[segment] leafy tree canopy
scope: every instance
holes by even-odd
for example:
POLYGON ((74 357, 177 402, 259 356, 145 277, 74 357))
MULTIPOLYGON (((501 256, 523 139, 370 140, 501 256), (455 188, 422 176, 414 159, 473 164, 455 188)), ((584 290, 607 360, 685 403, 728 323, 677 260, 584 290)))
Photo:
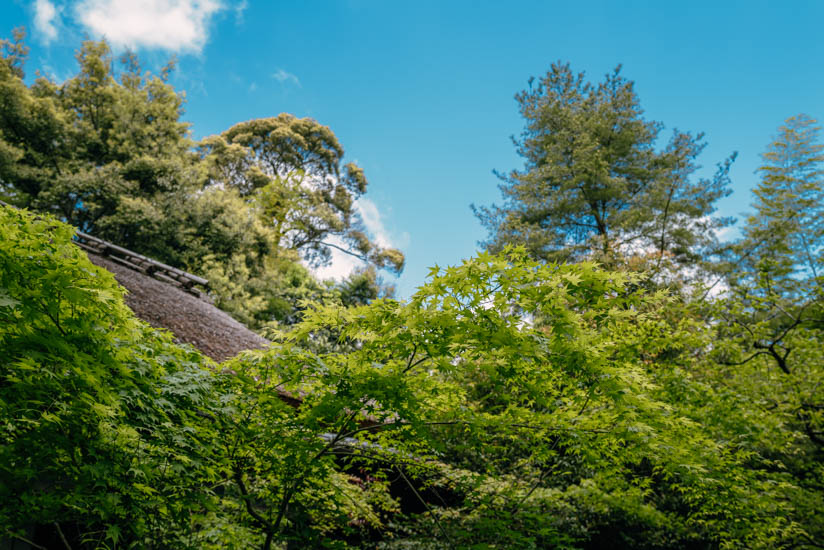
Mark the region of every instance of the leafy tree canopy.
POLYGON ((314 263, 328 263, 333 248, 358 257, 378 267, 385 267, 400 273, 405 259, 399 250, 381 248, 367 237, 355 201, 366 191, 367 183, 363 170, 352 163, 342 165, 343 149, 330 129, 308 118, 300 119, 285 113, 276 117, 252 120, 235 125, 218 136, 212 136, 201 141, 200 148, 211 169, 211 182, 236 188, 241 195, 253 197, 263 219, 273 227, 276 246, 300 251, 314 263))
MULTIPOLYGON (((304 259, 315 265, 328 263, 333 247, 363 259, 368 266, 400 273, 405 259, 399 250, 380 247, 368 236, 355 202, 367 189, 363 170, 343 161, 343 149, 332 130, 314 121, 286 115, 241 123, 196 145, 190 138, 188 124, 182 121, 184 97, 167 82, 175 62, 168 63, 157 76, 143 70, 135 54, 127 52, 116 60, 106 42, 85 41, 77 54, 78 74, 59 84, 40 76, 29 86, 23 80, 26 50, 21 29, 12 41, 3 41, 3 61, 0 65, 0 199, 51 213, 86 232, 170 264, 212 278, 216 303, 257 330, 270 322, 296 322, 304 300, 341 299, 338 290, 317 281, 300 263, 304 259)), ((380 293, 376 277, 368 294, 380 293)))

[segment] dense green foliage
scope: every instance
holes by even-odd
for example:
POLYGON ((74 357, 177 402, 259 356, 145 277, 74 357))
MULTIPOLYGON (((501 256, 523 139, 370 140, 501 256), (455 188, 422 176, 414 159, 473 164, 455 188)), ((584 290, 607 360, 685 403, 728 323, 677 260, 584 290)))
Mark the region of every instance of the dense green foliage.
MULTIPOLYGON (((190 529, 191 514, 204 506, 203 494, 209 491, 209 438, 204 436, 197 413, 211 395, 213 382, 200 353, 174 345, 168 335, 157 333, 136 320, 122 301, 122 290, 109 273, 92 265, 80 249, 71 244, 72 229, 50 217, 38 218, 2 206, 0 249, 0 369, 0 415, 3 427, 0 466, 0 520, 5 536, 43 538, 42 526, 48 526, 89 547, 124 544, 177 546, 176 540, 190 529), (190 467, 196 460, 202 466, 196 472, 190 467)), ((56 532, 45 539, 60 545, 56 532)))
POLYGON ((287 114, 242 123, 196 144, 181 119, 182 99, 165 80, 143 72, 134 56, 126 55, 116 76, 107 44, 86 42, 78 54, 81 73, 63 83, 24 83, 22 36, 5 43, 0 72, 0 195, 24 209, 0 205, 0 545, 25 542, 36 548, 369 548, 378 549, 525 548, 821 548, 824 537, 824 225, 823 149, 816 121, 803 115, 788 119, 766 151, 753 206, 739 239, 715 262, 713 203, 725 193, 727 163, 713 180, 693 180, 702 138, 676 132, 664 150, 654 148, 661 124, 645 121, 631 83, 616 72, 594 87, 562 64, 518 98, 527 127, 518 145, 527 167, 504 178, 505 206, 477 211, 490 231, 489 250, 448 268, 435 268, 410 300, 394 300, 376 268, 401 269, 402 254, 375 246, 364 233, 355 202, 367 186, 362 170, 343 163, 343 149, 329 128, 287 114), (133 317, 115 280, 72 244, 73 225, 208 277, 217 304, 274 341, 266 351, 246 352, 219 365, 133 317), (325 262, 333 246, 365 259, 368 266, 338 284, 318 282, 299 261, 325 262))
POLYGON ((193 351, 181 349, 131 318, 110 275, 92 266, 69 241, 71 231, 62 223, 3 208, 3 358, 4 497, 22 504, 5 509, 9 535, 41 537, 44 526, 91 546, 102 544, 202 547, 210 542, 241 547, 290 540, 319 545, 335 536, 362 541, 385 531, 389 513, 399 506, 389 483, 395 470, 417 491, 446 491, 453 504, 437 506, 433 498, 419 498, 427 513, 412 515, 407 540, 447 547, 482 543, 502 547, 593 546, 617 530, 627 545, 651 547, 764 542, 792 528, 781 496, 792 487, 773 486, 760 468, 745 468, 751 454, 711 434, 670 399, 671 392, 699 391, 689 377, 673 377, 678 349, 698 338, 685 326, 673 332, 662 315, 668 299, 634 290, 634 276, 602 271, 591 265, 538 264, 514 249, 499 257, 482 255, 457 267, 433 272, 431 280, 407 304, 385 299, 354 308, 319 307, 271 350, 244 355, 214 370, 193 351), (312 351, 301 343, 328 329, 357 344, 344 351, 312 351), (283 394, 302 396, 293 407, 283 394))

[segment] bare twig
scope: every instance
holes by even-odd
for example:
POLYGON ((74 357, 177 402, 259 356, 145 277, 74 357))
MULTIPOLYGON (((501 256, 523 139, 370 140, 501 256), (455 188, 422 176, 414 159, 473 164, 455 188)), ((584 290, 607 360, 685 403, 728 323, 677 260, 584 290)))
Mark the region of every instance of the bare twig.
POLYGON ((766 351, 761 350, 755 353, 746 359, 742 361, 733 362, 723 361, 719 360, 718 363, 727 366, 739 366, 747 363, 757 357, 763 355, 771 355, 766 351))
POLYGON ((45 547, 37 544, 30 540, 29 540, 22 536, 6 531, 6 535, 19 540, 39 550, 49 550, 45 547))
POLYGON ((66 550, 72 550, 70 545, 67 540, 58 522, 53 522, 53 524, 57 531, 61 540, 65 546, 66 550))
POLYGON ((444 529, 437 516, 431 512, 432 510, 428 503, 424 500, 420 494, 408 478, 399 467, 396 466, 396 470, 412 491, 417 498, 424 506, 429 514, 434 520, 450 548, 454 548, 454 545, 445 529, 444 529))

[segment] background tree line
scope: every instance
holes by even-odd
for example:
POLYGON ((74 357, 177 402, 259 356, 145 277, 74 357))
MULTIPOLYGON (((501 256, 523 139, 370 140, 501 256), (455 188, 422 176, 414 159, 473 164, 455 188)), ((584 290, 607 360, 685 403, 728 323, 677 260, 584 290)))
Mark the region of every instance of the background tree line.
POLYGON ((526 127, 516 144, 525 167, 502 175, 503 204, 474 208, 489 234, 485 252, 447 269, 434 268, 420 290, 406 302, 383 296, 374 269, 335 286, 317 282, 298 260, 326 261, 331 244, 366 259, 374 267, 402 268, 402 254, 375 246, 364 233, 353 202, 367 189, 363 171, 343 163, 343 149, 329 128, 288 115, 245 122, 195 144, 181 119, 182 102, 165 78, 144 73, 134 55, 123 56, 117 76, 107 44, 87 41, 78 52, 79 74, 59 85, 41 77, 28 86, 22 81, 25 48, 19 36, 5 43, 0 72, 0 191, 4 199, 35 212, 0 209, 0 502, 1 536, 45 547, 222 548, 820 548, 824 539, 824 365, 822 293, 824 150, 816 120, 800 114, 787 120, 765 152, 752 206, 737 242, 719 243, 716 232, 732 221, 713 217, 716 201, 727 194, 731 157, 720 161, 714 178, 695 177, 704 136, 677 131, 659 147, 663 124, 645 119, 631 81, 615 71, 596 84, 560 62, 517 96, 526 127), (63 222, 210 278, 220 306, 258 330, 274 320, 288 329, 268 332, 276 344, 218 365, 133 318, 111 274, 94 267, 71 242, 72 228, 63 222), (302 397, 296 407, 279 398, 283 392, 302 397))
POLYGON ((39 75, 29 87, 23 82, 26 51, 21 30, 12 41, 3 41, 5 53, 0 82, 3 105, 0 120, 0 193, 6 202, 51 213, 82 230, 178 267, 207 276, 213 283, 219 305, 255 329, 270 321, 293 323, 302 298, 358 300, 361 293, 373 297, 388 290, 377 280, 376 267, 400 273, 405 259, 398 250, 380 248, 368 237, 354 203, 368 188, 364 172, 354 164, 343 164, 344 150, 331 130, 310 119, 300 119, 287 114, 237 124, 222 134, 194 143, 187 123, 182 122, 183 98, 166 81, 175 64, 171 62, 156 76, 143 70, 135 54, 124 53, 116 63, 106 42, 84 42, 77 54, 79 74, 59 84, 39 75), (316 265, 328 262, 332 246, 364 260, 369 267, 336 289, 318 283, 298 261, 303 258, 316 265))

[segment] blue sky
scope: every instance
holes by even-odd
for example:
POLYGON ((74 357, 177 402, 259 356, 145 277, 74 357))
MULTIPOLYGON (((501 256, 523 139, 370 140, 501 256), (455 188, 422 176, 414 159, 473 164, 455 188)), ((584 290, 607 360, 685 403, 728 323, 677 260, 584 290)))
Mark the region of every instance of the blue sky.
MULTIPOLYGON (((824 1, 605 2, 381 1, 97 0, 4 0, 0 5, 0 32, 7 37, 15 26, 24 25, 30 30, 29 73, 37 68, 59 80, 75 74, 73 54, 84 35, 108 38, 116 48, 136 49, 147 67, 157 69, 173 54, 180 62, 172 83, 187 94, 186 115, 196 138, 219 132, 240 121, 286 112, 313 118, 333 129, 351 159, 364 167, 371 186, 361 207, 369 229, 382 241, 399 247, 407 254, 407 269, 396 282, 400 296, 407 296, 423 281, 428 266, 452 264, 474 253, 485 232, 469 210, 469 203, 488 204, 500 198, 492 168, 505 171, 522 166, 509 138, 523 127, 513 95, 560 59, 597 81, 620 62, 625 76, 634 81, 647 117, 665 123, 665 136, 674 128, 705 133, 709 145, 700 159, 707 173, 734 150, 740 153, 732 172, 734 194, 719 205, 722 215, 737 215, 747 210, 759 156, 785 118, 803 112, 821 120, 824 115, 824 1)), ((340 273, 349 267, 341 260, 324 274, 340 273)))

